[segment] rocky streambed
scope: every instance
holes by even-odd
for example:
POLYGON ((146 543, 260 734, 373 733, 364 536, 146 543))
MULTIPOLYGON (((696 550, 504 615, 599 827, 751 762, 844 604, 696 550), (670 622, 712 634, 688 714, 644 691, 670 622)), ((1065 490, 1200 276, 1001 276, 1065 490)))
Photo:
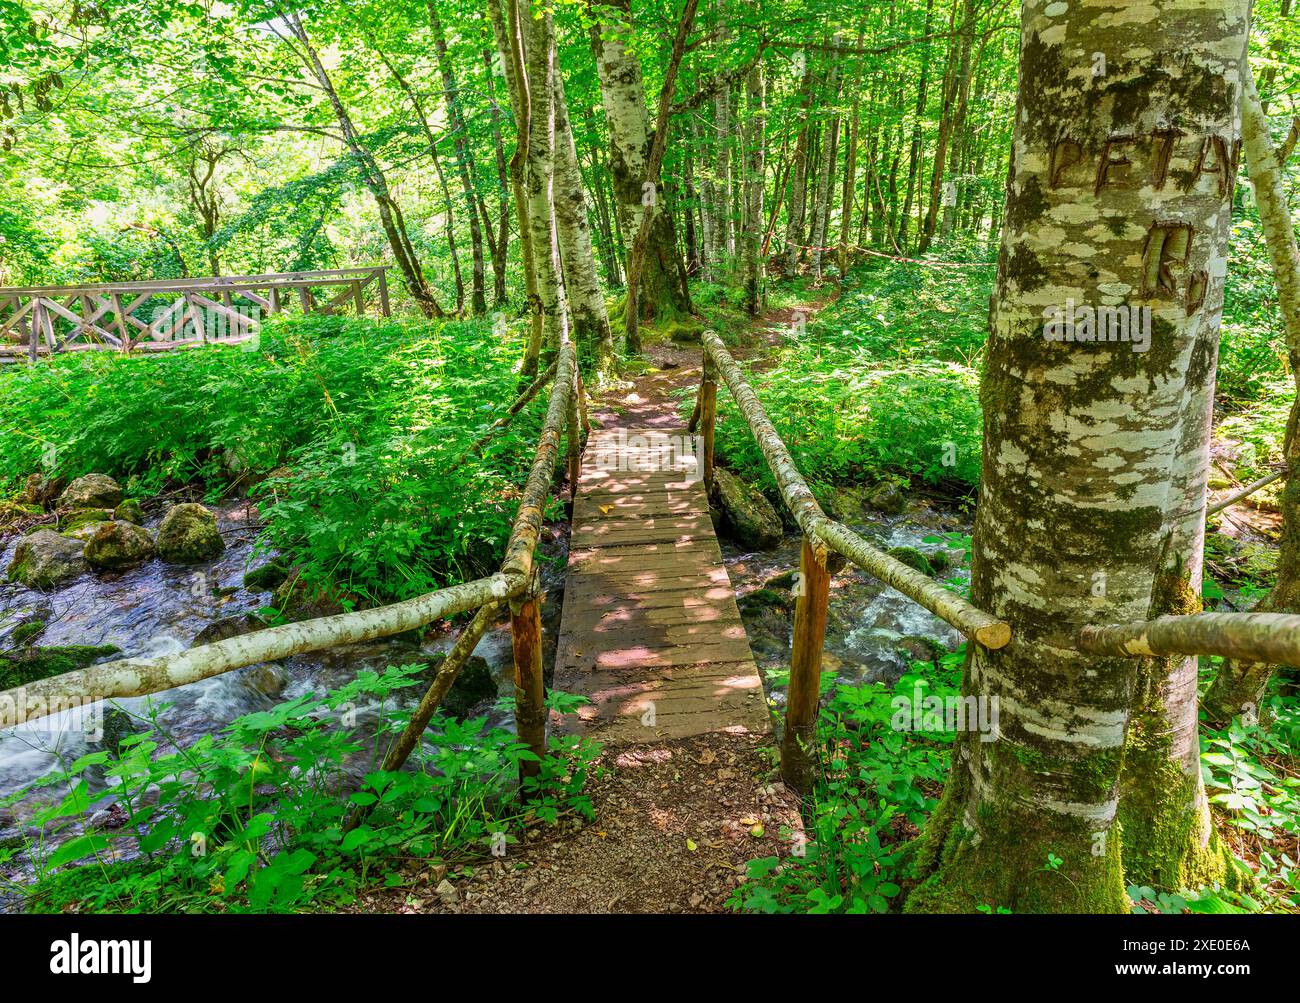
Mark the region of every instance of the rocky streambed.
MULTIPOLYGON (((254 548, 259 528, 256 504, 240 499, 206 507, 193 502, 143 505, 115 494, 116 486, 97 477, 62 489, 38 482, 29 486, 28 499, 8 509, 9 535, 0 541, 0 565, 8 579, 0 587, 0 670, 10 673, 3 686, 85 665, 112 657, 158 655, 258 627, 264 608, 296 602, 290 569, 254 548)), ((0 800, 143 727, 141 719, 155 714, 168 739, 184 745, 217 731, 237 717, 304 694, 320 694, 345 683, 363 669, 418 663, 436 665, 455 634, 433 632, 420 639, 403 636, 296 656, 275 664, 254 666, 148 697, 115 700, 96 714, 69 712, 0 731, 0 800)), ((724 473, 719 479, 742 504, 719 503, 720 537, 748 636, 776 707, 784 703, 783 685, 775 681, 788 666, 794 577, 800 538, 755 491, 724 473)), ((849 683, 897 678, 912 661, 934 659, 960 641, 955 631, 910 601, 853 568, 840 568, 834 576, 825 665, 849 683)), ((917 567, 960 584, 966 576, 958 552, 933 540, 948 532, 957 540, 968 528, 961 518, 892 491, 848 489, 825 501, 838 517, 917 567)), ((512 691, 509 629, 501 623, 483 637, 447 706, 455 715, 488 714, 490 723, 510 728, 514 721, 496 705, 497 694, 512 691)), ((565 526, 555 525, 544 534, 544 632, 548 670, 558 630, 567 542, 565 526)), ((22 802, 0 810, 0 845, 39 836, 31 820, 37 804, 22 802)), ((377 708, 358 708, 357 727, 363 730, 377 718, 377 708)), ((22 857, 8 865, 11 879, 22 875, 22 857)), ((304 608, 300 615, 321 615, 331 608, 304 608)), ((57 784, 42 794, 41 802, 61 793, 57 784)), ((360 756, 354 772, 363 773, 371 760, 360 756)))

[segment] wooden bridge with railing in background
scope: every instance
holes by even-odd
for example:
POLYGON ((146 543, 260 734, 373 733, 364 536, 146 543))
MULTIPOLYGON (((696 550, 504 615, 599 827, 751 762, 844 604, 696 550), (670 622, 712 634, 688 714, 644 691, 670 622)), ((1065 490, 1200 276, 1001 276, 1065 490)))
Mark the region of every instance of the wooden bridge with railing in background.
MULTIPOLYGON (((541 590, 535 550, 562 456, 573 513, 573 532, 554 682, 558 688, 585 694, 591 702, 574 724, 550 724, 597 734, 611 744, 652 742, 712 732, 768 732, 772 724, 709 516, 707 494, 712 477, 718 387, 729 390, 803 534, 781 757, 782 775, 796 791, 809 789, 829 596, 828 554, 833 551, 931 611, 985 649, 1000 649, 1012 641, 1012 626, 892 557, 823 512, 737 364, 715 333, 705 332, 700 390, 685 435, 698 434, 699 449, 664 448, 665 430, 591 428, 574 344, 561 345, 553 362, 492 425, 471 451, 497 432, 549 381, 552 385, 541 431, 499 572, 393 605, 275 626, 171 654, 109 662, 0 692, 0 728, 88 701, 145 695, 291 655, 397 634, 473 611, 382 767, 398 770, 417 746, 434 713, 486 630, 505 613, 511 628, 517 737, 540 757, 546 752, 548 728, 542 654, 541 590)), ((1202 652, 1300 665, 1300 616, 1263 613, 1202 613, 1131 624, 1084 627, 1077 640, 1078 649, 1119 658, 1202 652)), ((538 767, 532 760, 521 765, 525 786, 538 767)))
POLYGON ((77 351, 155 352, 215 342, 238 343, 255 338, 262 318, 281 313, 295 304, 304 314, 333 314, 350 310, 364 316, 370 300, 381 317, 391 314, 385 267, 369 266, 347 269, 57 286, 0 287, 0 363, 77 351))

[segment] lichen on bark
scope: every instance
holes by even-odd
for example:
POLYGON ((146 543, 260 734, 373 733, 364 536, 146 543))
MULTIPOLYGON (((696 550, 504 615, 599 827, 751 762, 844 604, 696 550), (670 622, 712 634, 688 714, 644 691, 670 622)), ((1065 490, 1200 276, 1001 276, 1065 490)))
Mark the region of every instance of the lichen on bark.
POLYGON ((983 473, 974 537, 972 603, 1012 625, 1013 642, 996 652, 973 647, 963 683, 966 694, 999 702, 999 737, 961 735, 944 799, 915 848, 910 910, 1125 911, 1125 845, 1116 827, 1123 770, 1132 818, 1154 825, 1188 851, 1198 836, 1199 773, 1183 766, 1195 753, 1195 675, 1188 691, 1185 665, 1147 663, 1139 698, 1137 660, 1080 653, 1077 639, 1083 625, 1146 619, 1163 569, 1176 566, 1198 587, 1210 410, 1227 244, 1240 74, 1248 27, 1248 1, 1054 5, 1028 0, 1022 6, 1020 84, 1001 248, 981 397, 984 413, 983 473), (1147 311, 1150 341, 1079 338, 1048 339, 1045 320, 1072 306, 1147 311), (1132 763, 1124 758, 1134 700, 1137 721, 1161 726, 1169 741, 1132 763), (1174 811, 1135 795, 1172 776, 1188 779, 1174 811), (1105 53, 1105 72, 1095 73, 1097 52, 1105 53))

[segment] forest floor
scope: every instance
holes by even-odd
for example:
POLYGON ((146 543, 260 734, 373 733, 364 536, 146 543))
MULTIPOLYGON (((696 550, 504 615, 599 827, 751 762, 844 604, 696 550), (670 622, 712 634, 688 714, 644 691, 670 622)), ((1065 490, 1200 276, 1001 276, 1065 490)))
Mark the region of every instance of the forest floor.
MULTIPOLYGON (((362 893, 354 904, 359 911, 411 913, 705 913, 722 911, 752 858, 789 855, 803 826, 798 797, 780 782, 774 735, 713 733, 676 740, 604 746, 587 788, 595 811, 593 823, 561 822, 559 831, 539 827, 504 857, 473 869, 473 876, 444 885, 445 867, 420 870, 411 885, 362 893)), ((647 339, 645 371, 592 402, 591 418, 605 426, 616 421, 628 428, 679 428, 681 391, 699 384, 702 360, 699 345, 647 339)), ((769 312, 756 322, 734 354, 744 357, 762 356, 780 344, 801 311, 808 317, 823 304, 821 300, 769 312)))

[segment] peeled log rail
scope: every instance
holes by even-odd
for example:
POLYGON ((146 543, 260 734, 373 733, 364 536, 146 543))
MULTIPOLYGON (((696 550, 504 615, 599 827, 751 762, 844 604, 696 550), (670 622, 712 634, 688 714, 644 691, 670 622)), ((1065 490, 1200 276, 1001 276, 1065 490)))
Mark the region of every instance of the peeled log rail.
POLYGON ((546 416, 531 471, 525 486, 502 568, 506 575, 530 580, 533 568, 533 555, 540 531, 544 505, 550 489, 561 438, 569 413, 569 399, 575 385, 576 348, 573 342, 567 342, 560 347, 556 363, 556 372, 546 416))
POLYGON ((419 628, 430 622, 522 593, 528 580, 497 574, 388 606, 266 628, 163 657, 122 659, 39 680, 0 693, 0 729, 94 700, 141 696, 192 683, 236 669, 309 651, 388 636, 419 628))
POLYGON ((1286 475, 1286 470, 1282 469, 1274 472, 1247 485, 1238 491, 1207 507, 1206 512, 1207 517, 1225 509, 1286 475))
POLYGON ((778 483, 784 499, 806 536, 839 553, 866 571, 916 602, 986 648, 998 649, 1010 642, 1011 626, 978 608, 909 566, 876 548, 858 534, 825 515, 740 369, 715 332, 706 332, 704 337, 705 352, 725 381, 778 483))
POLYGON ((528 590, 533 572, 533 553, 540 531, 542 514, 575 381, 576 350, 571 343, 562 346, 557 362, 557 374, 532 469, 516 516, 503 570, 498 574, 387 606, 272 627, 172 654, 149 659, 123 659, 48 678, 0 692, 0 729, 96 700, 146 695, 215 676, 239 668, 306 652, 393 635, 424 626, 434 620, 520 596, 528 590))
POLYGON ((1108 626, 1087 626, 1080 632, 1079 649, 1090 654, 1125 657, 1151 657, 1171 655, 1217 655, 1228 658, 1285 665, 1300 665, 1300 615, 1273 613, 1202 613, 1182 616, 1169 615, 1150 621, 1108 626))

